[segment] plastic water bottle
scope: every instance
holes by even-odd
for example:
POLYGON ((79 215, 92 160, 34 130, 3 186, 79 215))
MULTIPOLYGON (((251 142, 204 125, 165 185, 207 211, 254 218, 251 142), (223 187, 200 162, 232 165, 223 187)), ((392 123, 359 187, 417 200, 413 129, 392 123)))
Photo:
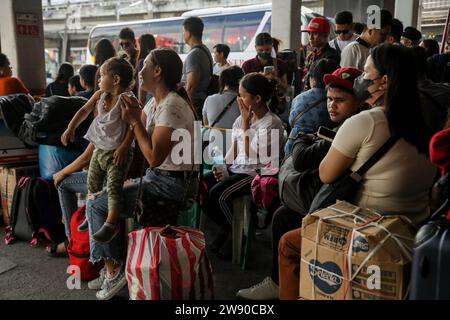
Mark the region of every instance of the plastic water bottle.
POLYGON ((86 194, 79 193, 75 194, 77 195, 77 203, 78 207, 82 207, 82 206, 86 205, 86 194))
POLYGON ((222 172, 224 178, 228 177, 229 175, 226 164, 224 158, 224 157, 218 146, 215 146, 212 152, 213 160, 213 170, 215 167, 218 171, 222 172))

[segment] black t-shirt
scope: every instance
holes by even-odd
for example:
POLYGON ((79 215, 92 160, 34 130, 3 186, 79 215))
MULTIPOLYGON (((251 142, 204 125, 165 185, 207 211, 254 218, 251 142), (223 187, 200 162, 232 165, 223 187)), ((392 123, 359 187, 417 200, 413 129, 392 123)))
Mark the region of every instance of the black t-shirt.
POLYGON ((68 91, 68 84, 67 82, 63 82, 55 81, 53 82, 47 86, 46 91, 46 96, 49 97, 54 95, 63 96, 70 96, 69 92, 68 91))

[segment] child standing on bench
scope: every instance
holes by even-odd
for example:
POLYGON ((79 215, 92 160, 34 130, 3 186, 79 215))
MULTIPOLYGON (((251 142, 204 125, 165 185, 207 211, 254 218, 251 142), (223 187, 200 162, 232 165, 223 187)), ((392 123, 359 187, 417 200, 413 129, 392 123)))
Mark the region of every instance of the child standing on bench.
MULTIPOLYGON (((102 228, 92 235, 92 239, 97 242, 104 243, 110 242, 119 232, 119 213, 122 207, 122 200, 121 196, 123 185, 131 158, 131 152, 130 147, 133 140, 133 135, 121 117, 121 107, 123 103, 123 96, 134 95, 130 90, 133 80, 133 68, 127 61, 121 58, 110 58, 100 68, 99 89, 90 99, 75 115, 69 124, 67 129, 62 135, 61 140, 64 145, 68 145, 74 138, 76 128, 80 125, 97 106, 97 115, 90 126, 85 138, 95 145, 95 149, 91 159, 88 174, 88 199, 93 199, 102 192, 105 176, 107 181, 106 186, 108 194, 108 217, 102 228)), ((87 218, 77 229, 82 232, 89 230, 87 218)))

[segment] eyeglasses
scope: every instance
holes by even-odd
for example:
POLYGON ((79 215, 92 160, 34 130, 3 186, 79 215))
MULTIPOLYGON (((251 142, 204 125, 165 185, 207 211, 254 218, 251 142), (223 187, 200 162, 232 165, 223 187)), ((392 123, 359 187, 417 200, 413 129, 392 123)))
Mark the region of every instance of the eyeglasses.
POLYGON ((349 30, 335 30, 336 35, 337 34, 342 34, 340 33, 344 34, 347 34, 351 31, 349 30))

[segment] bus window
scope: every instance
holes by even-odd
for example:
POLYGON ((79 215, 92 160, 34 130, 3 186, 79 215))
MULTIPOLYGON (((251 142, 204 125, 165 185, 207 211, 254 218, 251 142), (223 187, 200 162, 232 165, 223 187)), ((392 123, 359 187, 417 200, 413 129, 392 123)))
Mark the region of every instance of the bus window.
POLYGON ((179 54, 184 53, 184 41, 182 38, 182 21, 184 21, 180 19, 170 21, 165 21, 151 22, 149 32, 155 37, 156 45, 159 48, 163 47, 166 48, 170 48, 174 50, 179 54))
POLYGON ((245 50, 251 41, 254 36, 259 25, 264 15, 264 11, 258 11, 260 12, 255 12, 238 14, 234 14, 226 17, 225 22, 224 39, 224 43, 228 44, 232 52, 241 52, 245 50))
POLYGON ((204 44, 212 51, 214 46, 215 45, 223 42, 223 34, 224 20, 224 16, 211 16, 207 17, 202 17, 205 26, 202 39, 204 44))
POLYGON ((264 32, 267 33, 271 34, 271 18, 270 16, 266 23, 264 27, 261 32, 264 33, 264 32))

